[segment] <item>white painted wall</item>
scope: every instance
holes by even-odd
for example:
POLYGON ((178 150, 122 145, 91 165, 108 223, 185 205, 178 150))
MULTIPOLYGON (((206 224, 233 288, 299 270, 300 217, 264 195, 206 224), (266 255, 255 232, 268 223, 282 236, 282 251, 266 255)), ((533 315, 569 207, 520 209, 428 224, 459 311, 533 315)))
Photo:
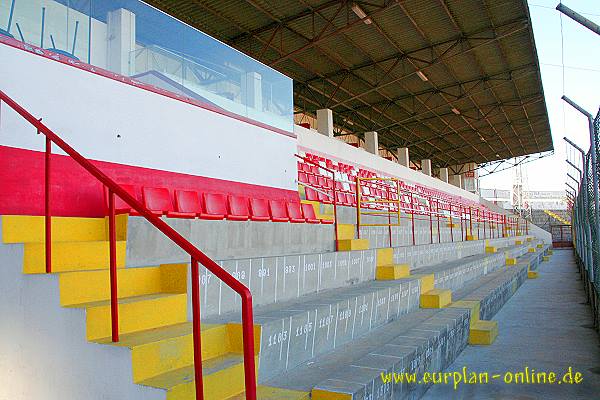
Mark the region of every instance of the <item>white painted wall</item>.
POLYGON ((383 158, 369 153, 362 149, 356 148, 334 138, 330 138, 308 129, 295 125, 294 131, 298 139, 298 146, 302 149, 317 154, 322 154, 332 159, 357 165, 380 173, 387 176, 396 177, 410 183, 415 183, 475 201, 479 200, 479 196, 451 185, 442 181, 383 158))
MULTIPOLYGON (((295 139, 257 126, 81 70, 5 45, 0 45, 0 79, 2 90, 50 127, 77 150, 90 159, 106 161, 161 170, 235 181, 291 190, 296 190, 296 161, 294 155, 297 149, 295 139)), ((0 145, 43 151, 44 141, 35 134, 34 130, 5 105, 0 114, 0 145)))
POLYGON ((165 400, 166 394, 160 390, 133 384, 131 365, 131 354, 128 348, 88 343, 86 339, 85 310, 72 308, 61 308, 57 275, 26 275, 22 274, 23 246, 15 244, 0 244, 0 400, 77 400, 81 399, 92 400, 165 400))

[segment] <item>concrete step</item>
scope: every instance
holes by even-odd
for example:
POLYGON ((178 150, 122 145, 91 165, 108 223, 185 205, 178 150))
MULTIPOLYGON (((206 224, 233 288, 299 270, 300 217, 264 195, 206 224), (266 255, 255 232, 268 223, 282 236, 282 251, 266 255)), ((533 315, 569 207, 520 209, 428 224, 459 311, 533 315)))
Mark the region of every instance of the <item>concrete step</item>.
MULTIPOLYGON (((109 241, 86 241, 84 242, 59 242, 53 243, 51 257, 52 255, 52 273, 75 271, 104 269, 108 269, 110 260, 109 245, 109 241)), ((24 243, 23 272, 27 274, 32 274, 45 273, 45 243, 24 243)), ((126 250, 126 241, 117 241, 116 245, 117 253, 117 267, 121 268, 125 266, 126 250)))
MULTIPOLYGON (((187 321, 187 293, 177 294, 156 293, 119 299, 119 331, 124 334, 152 329, 185 322, 187 321)), ((111 336, 111 308, 109 299, 89 303, 77 304, 76 308, 85 308, 86 313, 87 340, 92 341, 105 339, 111 336)))
MULTIPOLYGON (((244 391, 244 381, 243 356, 236 354, 227 354, 204 361, 203 362, 203 379, 204 399, 209 400, 221 400, 229 398, 244 391)), ((174 400, 195 399, 195 373, 193 364, 188 366, 170 371, 160 375, 141 381, 139 384, 165 390, 167 400, 174 400)))
MULTIPOLYGON (((400 382, 384 382, 381 373, 385 378, 391 373, 416 372, 419 379, 425 371, 434 372, 441 371, 451 363, 468 343, 471 330, 481 336, 481 343, 492 341, 498 329, 496 324, 482 319, 491 317, 510 297, 523 281, 527 268, 520 264, 514 268, 501 267, 469 282, 456 292, 455 297, 463 302, 453 307, 442 309, 418 309, 400 319, 382 326, 336 349, 263 382, 264 384, 297 391, 311 392, 313 399, 329 399, 334 398, 361 399, 420 398, 428 386, 423 384, 400 382), (472 315, 474 309, 478 315, 472 315), (473 327, 470 320, 475 320, 473 327)), ((498 257, 489 253, 487 257, 498 257)))
MULTIPOLYGON (((52 240, 56 242, 72 241, 103 241, 108 239, 107 232, 107 224, 105 218, 54 217, 52 217, 52 240)), ((42 216, 2 215, 2 239, 3 243, 20 243, 45 242, 45 218, 42 216)))
MULTIPOLYGON (((391 321, 398 319, 419 308, 420 278, 407 278, 394 281, 373 281, 347 288, 327 291, 284 303, 259 308, 255 311, 254 320, 261 329, 259 378, 266 379, 343 345, 391 321)), ((239 321, 239 315, 225 316, 225 321, 239 321)))
MULTIPOLYGON (((158 293, 187 293, 187 272, 188 266, 184 264, 171 264, 153 267, 137 268, 120 268, 117 273, 118 291, 119 298, 123 298, 158 293)), ((108 270, 68 272, 59 274, 60 301, 62 306, 71 306, 110 299, 110 274, 108 270)))

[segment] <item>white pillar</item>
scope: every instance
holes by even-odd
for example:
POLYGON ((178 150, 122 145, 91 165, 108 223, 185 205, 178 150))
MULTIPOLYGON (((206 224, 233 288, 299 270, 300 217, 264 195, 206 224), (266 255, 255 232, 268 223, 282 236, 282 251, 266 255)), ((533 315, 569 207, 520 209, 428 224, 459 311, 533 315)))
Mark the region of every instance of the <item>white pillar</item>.
POLYGON ((409 156, 409 152, 407 147, 397 148, 398 162, 399 164, 404 166, 408 168, 410 167, 409 162, 410 164, 409 156))
POLYGON ((136 15, 127 9, 119 9, 109 12, 107 17, 108 43, 108 49, 107 53, 108 57, 107 64, 110 71, 127 76, 135 73, 135 59, 133 51, 136 49, 136 15))
POLYGON ((242 75, 242 94, 243 104, 249 107, 262 111, 262 77, 259 73, 255 72, 248 72, 242 75))
POLYGON ((369 152, 376 155, 379 155, 378 136, 377 132, 374 131, 370 131, 365 133, 365 149, 369 152))
POLYGON ((318 132, 324 135, 332 138, 334 137, 333 128, 333 117, 332 110, 328 109, 318 109, 317 112, 317 128, 318 132))
POLYGON ((458 175, 452 175, 450 181, 451 184, 460 188, 462 188, 462 178, 460 174, 456 174, 458 175))
POLYGON ((440 168, 439 171, 439 176, 441 181, 448 183, 449 179, 448 168, 440 168))
POLYGON ((422 160, 421 161, 421 167, 422 173, 427 175, 430 176, 432 175, 431 159, 424 159, 422 160))

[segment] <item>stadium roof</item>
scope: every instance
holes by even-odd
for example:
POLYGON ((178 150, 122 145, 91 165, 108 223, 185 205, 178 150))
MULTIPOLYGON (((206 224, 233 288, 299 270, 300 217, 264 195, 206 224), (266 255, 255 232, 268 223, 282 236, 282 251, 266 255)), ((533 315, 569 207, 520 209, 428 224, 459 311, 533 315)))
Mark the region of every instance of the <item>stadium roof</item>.
POLYGON ((288 0, 150 0, 149 3, 284 73, 294 79, 294 103, 297 111, 313 115, 318 108, 333 108, 337 134, 351 133, 361 136, 366 131, 378 131, 380 147, 395 152, 396 147, 409 147, 413 159, 430 158, 436 167, 472 162, 480 163, 551 150, 553 146, 529 12, 525 0, 374 0, 360 1, 288 0))

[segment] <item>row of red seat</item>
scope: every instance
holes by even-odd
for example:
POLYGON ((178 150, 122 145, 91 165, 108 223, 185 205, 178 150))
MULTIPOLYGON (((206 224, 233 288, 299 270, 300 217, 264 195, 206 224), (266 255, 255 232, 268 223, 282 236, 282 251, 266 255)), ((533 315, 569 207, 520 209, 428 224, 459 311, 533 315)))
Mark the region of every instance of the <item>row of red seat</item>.
MULTIPOLYGON (((162 188, 142 187, 142 201, 145 207, 158 216, 164 215, 168 217, 193 219, 197 218, 209 220, 256 221, 288 222, 297 223, 315 223, 332 224, 333 220, 324 220, 316 217, 312 204, 303 204, 296 202, 287 202, 279 200, 270 200, 259 198, 252 198, 212 193, 199 193, 195 191, 179 190, 174 190, 174 203, 168 189, 162 188)), ((124 214, 137 215, 133 208, 116 196, 115 203, 116 214, 124 214)), ((133 197, 140 200, 133 185, 120 185, 133 197)), ((105 198, 109 198, 107 192, 105 198)))

